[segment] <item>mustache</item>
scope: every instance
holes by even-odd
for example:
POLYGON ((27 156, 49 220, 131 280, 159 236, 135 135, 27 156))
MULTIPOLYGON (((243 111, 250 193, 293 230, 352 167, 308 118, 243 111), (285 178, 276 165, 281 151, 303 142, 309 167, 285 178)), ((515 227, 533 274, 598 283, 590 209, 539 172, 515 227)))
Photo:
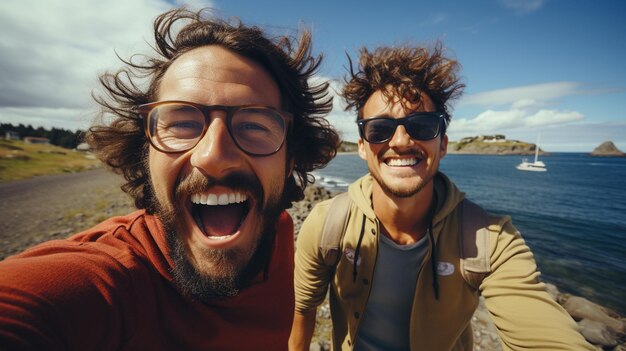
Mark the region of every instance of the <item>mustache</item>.
POLYGON ((415 150, 399 151, 389 150, 382 155, 383 158, 392 157, 410 156, 414 156, 420 158, 425 158, 427 157, 425 152, 421 150, 415 150))
POLYGON ((264 200, 264 195, 263 186, 258 178, 253 174, 237 171, 232 172, 219 179, 214 177, 204 175, 196 170, 194 170, 184 177, 177 179, 174 189, 174 197, 178 202, 184 197, 197 193, 209 191, 212 187, 221 186, 232 189, 239 192, 250 193, 256 199, 264 200))

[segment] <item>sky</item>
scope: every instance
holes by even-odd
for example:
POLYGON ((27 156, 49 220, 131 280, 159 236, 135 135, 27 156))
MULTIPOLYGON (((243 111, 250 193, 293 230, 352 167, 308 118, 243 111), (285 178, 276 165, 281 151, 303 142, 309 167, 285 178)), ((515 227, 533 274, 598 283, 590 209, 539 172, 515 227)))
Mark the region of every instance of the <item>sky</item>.
MULTIPOLYGON (((69 129, 86 129, 96 116, 97 107, 90 95, 99 91, 98 76, 106 71, 115 71, 122 66, 117 55, 125 59, 136 53, 150 53, 152 22, 157 15, 176 6, 185 5, 192 9, 212 7, 216 16, 228 18, 239 17, 245 24, 260 26, 273 35, 296 35, 299 29, 306 28, 313 33, 313 52, 325 56, 316 79, 329 80, 335 92, 341 90, 347 67, 346 55, 356 58, 361 47, 413 45, 430 47, 439 40, 446 46, 446 55, 459 61, 462 67, 460 75, 466 87, 463 97, 453 103, 452 120, 448 132, 450 141, 477 135, 504 134, 507 138, 535 143, 540 136, 540 148, 550 152, 589 152, 604 141, 613 141, 619 149, 626 152, 626 45, 626 2, 619 0, 549 0, 405 1, 326 1, 177 0, 3 0, 0 7, 0 122, 69 129)), ((358 137, 354 111, 345 111, 341 98, 336 96, 329 120, 347 141, 356 141, 358 137)))

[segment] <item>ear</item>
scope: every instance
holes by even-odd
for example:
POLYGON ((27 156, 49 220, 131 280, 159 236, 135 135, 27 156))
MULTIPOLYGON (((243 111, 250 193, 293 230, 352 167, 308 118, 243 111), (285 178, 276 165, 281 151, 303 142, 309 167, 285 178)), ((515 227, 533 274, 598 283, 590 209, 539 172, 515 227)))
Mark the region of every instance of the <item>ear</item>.
POLYGON ((367 156, 366 149, 365 151, 366 146, 362 138, 359 138, 358 141, 358 153, 361 159, 367 161, 367 156))
POLYGON ((293 174, 294 169, 295 165, 295 159, 296 158, 292 157, 287 161, 286 175, 285 179, 289 179, 293 174))
POLYGON ((447 134, 441 138, 440 149, 440 159, 444 157, 447 154, 448 138, 447 134))

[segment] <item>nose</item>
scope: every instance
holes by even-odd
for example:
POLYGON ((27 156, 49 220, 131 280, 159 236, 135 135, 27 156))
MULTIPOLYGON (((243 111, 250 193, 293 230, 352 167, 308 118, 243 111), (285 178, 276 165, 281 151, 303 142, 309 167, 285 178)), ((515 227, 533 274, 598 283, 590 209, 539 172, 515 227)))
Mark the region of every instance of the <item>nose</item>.
POLYGON ((393 136, 392 137, 389 142, 389 146, 399 148, 403 147, 410 146, 412 142, 412 139, 408 133, 403 125, 399 125, 396 129, 393 136))
POLYGON ((228 131, 226 123, 226 118, 217 118, 213 117, 205 134, 195 147, 192 149, 192 153, 190 161, 192 166, 200 171, 206 176, 218 178, 243 165, 243 155, 232 139, 228 131))

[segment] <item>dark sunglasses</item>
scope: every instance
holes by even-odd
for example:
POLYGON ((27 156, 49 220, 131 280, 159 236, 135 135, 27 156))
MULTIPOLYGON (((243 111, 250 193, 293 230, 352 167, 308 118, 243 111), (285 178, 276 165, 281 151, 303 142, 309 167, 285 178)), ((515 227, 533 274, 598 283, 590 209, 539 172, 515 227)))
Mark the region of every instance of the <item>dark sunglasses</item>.
POLYGON ((266 156, 276 153, 284 143, 292 116, 289 113, 265 106, 254 106, 250 105, 238 106, 205 105, 182 101, 161 101, 137 106, 135 110, 143 119, 145 133, 152 146, 163 153, 174 153, 187 151, 196 146, 206 133, 211 122, 211 111, 222 111, 226 113, 227 130, 237 146, 246 153, 253 156, 266 156))
POLYGON ((446 122, 445 118, 446 114, 441 112, 417 112, 408 115, 402 118, 378 117, 357 120, 360 136, 369 143, 377 144, 384 143, 390 140, 395 133, 397 127, 400 125, 404 126, 410 137, 415 140, 425 141, 430 140, 435 138, 445 131, 446 122))

